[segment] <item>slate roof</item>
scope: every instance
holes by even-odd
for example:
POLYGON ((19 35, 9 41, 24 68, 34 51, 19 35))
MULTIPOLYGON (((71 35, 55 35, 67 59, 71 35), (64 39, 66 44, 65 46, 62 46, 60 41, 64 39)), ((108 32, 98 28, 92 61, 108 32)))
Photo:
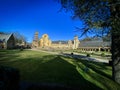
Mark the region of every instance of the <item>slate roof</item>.
POLYGON ((99 41, 81 41, 80 43, 80 47, 104 47, 102 46, 106 47, 110 47, 111 46, 111 42, 107 42, 99 41))
POLYGON ((0 41, 5 42, 7 42, 10 37, 12 34, 0 34, 0 41))

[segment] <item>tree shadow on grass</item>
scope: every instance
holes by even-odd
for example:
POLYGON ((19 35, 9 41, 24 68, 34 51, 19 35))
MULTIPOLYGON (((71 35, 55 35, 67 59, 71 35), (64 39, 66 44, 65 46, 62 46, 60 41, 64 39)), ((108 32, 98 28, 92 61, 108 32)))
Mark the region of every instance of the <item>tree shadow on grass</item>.
MULTIPOLYGON (((39 90, 39 89, 42 90, 49 90, 47 89, 52 88, 54 90, 82 90, 87 90, 89 89, 94 90, 98 89, 96 90, 101 90, 101 88, 94 85, 88 81, 83 78, 76 70, 76 66, 73 65, 69 63, 63 59, 59 56, 58 56, 54 58, 53 58, 50 60, 41 64, 42 63, 35 65, 36 69, 32 72, 31 71, 31 75, 29 72, 29 76, 25 76, 28 77, 23 79, 30 79, 25 81, 32 82, 38 82, 37 84, 35 83, 31 84, 28 88, 28 90, 36 90, 34 89, 39 90), (44 86, 43 84, 44 82, 44 86), (46 87, 48 88, 45 88, 46 87)), ((54 56, 52 55, 47 55, 49 56, 42 57, 45 61, 45 58, 52 57, 54 56)))
POLYGON ((18 51, 9 52, 11 51, 6 51, 1 54, 2 55, 7 58, 0 59, 1 60, 7 60, 4 62, 0 61, 0 65, 8 65, 8 66, 16 68, 20 70, 21 86, 22 90, 46 90, 51 89, 56 90, 89 90, 87 89, 96 90, 101 90, 101 88, 93 84, 87 80, 83 78, 84 77, 80 75, 76 69, 76 66, 73 65, 69 63, 59 56, 49 55, 45 55, 41 57, 29 57, 29 56, 25 58, 17 58, 20 56, 15 54, 20 52, 18 51), (27 87, 22 84, 23 82, 27 82, 27 87), (15 59, 15 61, 13 60, 11 59, 15 59), (13 54, 13 58, 12 56, 13 54), (16 60, 17 59, 19 60, 16 60))
POLYGON ((19 83, 20 77, 19 70, 15 68, 14 68, 10 65, 7 64, 11 62, 12 62, 18 57, 20 56, 15 53, 20 53, 20 51, 18 50, 0 50, 0 90, 19 90, 19 83))
POLYGON ((93 80, 92 83, 94 83, 95 84, 96 83, 99 87, 100 85, 103 89, 110 90, 114 90, 112 89, 119 90, 120 86, 112 80, 109 74, 105 73, 105 69, 107 73, 109 71, 112 69, 105 68, 108 66, 105 64, 96 62, 88 61, 77 59, 77 61, 75 61, 75 63, 77 67, 83 69, 80 71, 87 72, 85 73, 86 77, 90 77, 87 79, 92 80, 93 80), (87 71, 86 69, 87 67, 87 71), (82 64, 79 64, 80 63, 82 64))
POLYGON ((112 72, 111 73, 111 74, 108 74, 107 71, 111 71, 113 71, 112 70, 109 65, 106 63, 97 62, 84 60, 77 59, 77 62, 81 62, 83 64, 87 67, 102 75, 103 76, 108 77, 106 78, 112 79, 112 76, 111 76, 112 72), (109 67, 109 68, 108 69, 108 67, 109 67), (106 71, 106 72, 105 73, 105 71, 106 71))
POLYGON ((13 61, 18 60, 15 58, 19 57, 18 53, 22 52, 19 50, 0 50, 0 65, 2 65, 4 63, 13 61))
POLYGON ((110 68, 110 67, 107 63, 95 62, 96 61, 87 60, 83 60, 83 58, 84 58, 87 56, 77 55, 63 54, 69 56, 69 58, 70 58, 74 59, 77 63, 81 62, 83 64, 87 67, 90 68, 96 72, 110 79, 112 79, 112 75, 111 77, 112 71, 111 73, 111 74, 104 71, 108 71, 106 70, 111 71, 113 70, 110 68), (77 57, 82 58, 82 59, 78 59, 77 57))

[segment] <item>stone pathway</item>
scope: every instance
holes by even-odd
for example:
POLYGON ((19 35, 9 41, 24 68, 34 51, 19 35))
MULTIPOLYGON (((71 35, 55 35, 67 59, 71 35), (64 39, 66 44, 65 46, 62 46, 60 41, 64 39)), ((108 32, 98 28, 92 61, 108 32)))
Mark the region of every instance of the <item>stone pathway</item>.
POLYGON ((62 54, 65 56, 74 58, 86 60, 91 61, 100 62, 105 63, 109 63, 109 60, 100 59, 96 58, 89 57, 82 55, 72 54, 74 55, 68 54, 62 54))
POLYGON ((81 55, 77 53, 75 53, 72 55, 71 56, 71 52, 61 52, 63 53, 58 52, 46 51, 36 49, 32 49, 30 50, 37 51, 53 54, 60 55, 61 55, 69 57, 81 59, 86 60, 92 61, 105 63, 109 63, 109 60, 101 59, 97 58, 89 57, 86 56, 81 54, 81 55))

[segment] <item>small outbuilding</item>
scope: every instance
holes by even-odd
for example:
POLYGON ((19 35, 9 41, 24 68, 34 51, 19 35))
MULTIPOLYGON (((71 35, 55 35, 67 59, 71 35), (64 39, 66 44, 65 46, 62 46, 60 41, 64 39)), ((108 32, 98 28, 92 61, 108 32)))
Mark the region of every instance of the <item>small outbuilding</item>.
POLYGON ((11 49, 15 47, 15 38, 13 34, 0 34, 0 49, 11 49))

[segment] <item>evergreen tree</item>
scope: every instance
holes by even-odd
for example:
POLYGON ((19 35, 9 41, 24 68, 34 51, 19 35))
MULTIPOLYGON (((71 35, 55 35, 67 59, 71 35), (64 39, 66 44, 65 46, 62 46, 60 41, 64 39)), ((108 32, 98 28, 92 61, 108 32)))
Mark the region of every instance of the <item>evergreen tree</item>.
POLYGON ((76 18, 80 19, 81 20, 84 22, 84 28, 77 28, 84 33, 81 34, 84 34, 88 32, 96 33, 96 31, 99 36, 100 32, 102 35, 105 35, 110 32, 112 38, 111 39, 111 43, 112 43, 111 47, 112 59, 112 74, 113 80, 120 84, 120 0, 59 0, 59 1, 61 4, 63 9, 68 10, 66 11, 71 11, 73 14, 73 19, 76 18))

